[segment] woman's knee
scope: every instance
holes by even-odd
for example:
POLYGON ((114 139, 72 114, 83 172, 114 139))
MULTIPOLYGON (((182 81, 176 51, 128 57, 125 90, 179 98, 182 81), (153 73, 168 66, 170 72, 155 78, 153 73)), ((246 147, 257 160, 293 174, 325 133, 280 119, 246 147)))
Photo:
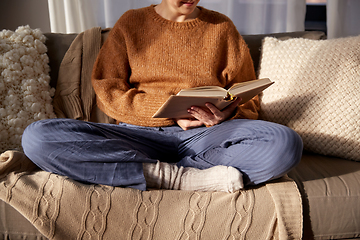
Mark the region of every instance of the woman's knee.
POLYGON ((300 161, 302 156, 303 148, 303 143, 301 138, 298 133, 291 129, 285 126, 278 126, 279 130, 277 131, 279 134, 275 139, 273 148, 272 161, 271 159, 272 165, 269 169, 269 172, 273 175, 272 178, 274 179, 282 176, 286 174, 297 165, 300 161))
POLYGON ((247 172, 250 185, 258 184, 284 176, 300 162, 303 149, 303 145, 301 137, 293 130, 285 126, 270 122, 259 122, 259 127, 255 127, 265 135, 259 134, 260 148, 256 155, 252 155, 256 166, 247 172))
POLYGON ((293 130, 287 127, 283 126, 285 135, 283 144, 284 144, 283 150, 284 152, 288 157, 290 162, 291 163, 289 164, 294 166, 298 164, 301 158, 303 150, 303 143, 301 138, 299 134, 293 130))
POLYGON ((31 123, 29 126, 27 126, 23 133, 22 138, 22 142, 23 148, 27 148, 30 145, 34 145, 33 142, 33 141, 37 141, 41 139, 43 131, 43 125, 46 124, 47 120, 42 120, 31 123))
POLYGON ((43 145, 51 141, 50 137, 56 135, 56 127, 54 127, 54 122, 60 119, 45 119, 47 120, 42 120, 34 122, 27 127, 23 133, 22 138, 22 147, 25 154, 31 159, 36 159, 40 155, 44 153, 48 147, 43 145))

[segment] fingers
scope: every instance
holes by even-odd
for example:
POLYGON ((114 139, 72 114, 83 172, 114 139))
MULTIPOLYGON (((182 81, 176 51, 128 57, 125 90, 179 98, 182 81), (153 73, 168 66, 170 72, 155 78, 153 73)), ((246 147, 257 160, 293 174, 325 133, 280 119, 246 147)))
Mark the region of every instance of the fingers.
POLYGON ((199 127, 203 125, 209 126, 213 126, 222 122, 229 118, 240 102, 241 98, 237 99, 226 108, 222 111, 217 108, 213 104, 209 103, 206 104, 206 108, 196 107, 198 106, 192 106, 188 111, 192 116, 194 118, 179 119, 175 119, 178 125, 184 130, 190 130, 188 129, 199 127))
POLYGON ((206 107, 208 108, 203 108, 195 106, 192 106, 188 111, 192 116, 207 126, 212 126, 220 123, 224 121, 230 117, 240 102, 242 98, 238 98, 226 108, 224 110, 220 110, 212 104, 207 102, 206 107))
POLYGON ((216 107, 212 104, 208 103, 205 104, 206 106, 215 117, 220 119, 221 117, 222 119, 224 114, 216 107))
POLYGON ((189 109, 188 112, 195 118, 202 122, 207 126, 212 126, 218 124, 223 121, 225 117, 223 113, 221 111, 211 104, 209 104, 208 109, 204 109, 199 107, 194 106, 189 109))
POLYGON ((180 127, 184 130, 188 130, 194 128, 199 127, 205 124, 203 124, 203 123, 196 119, 175 119, 175 120, 180 127))

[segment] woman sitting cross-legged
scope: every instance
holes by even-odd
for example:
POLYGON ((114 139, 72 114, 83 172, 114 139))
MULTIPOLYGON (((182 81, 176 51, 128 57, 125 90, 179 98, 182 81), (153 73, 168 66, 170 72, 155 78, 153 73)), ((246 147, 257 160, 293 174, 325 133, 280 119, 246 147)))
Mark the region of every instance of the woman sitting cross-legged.
POLYGON ((257 96, 241 106, 238 99, 222 111, 208 103, 205 108, 193 105, 188 111, 192 117, 184 119, 161 119, 152 117, 159 107, 171 96, 185 88, 214 85, 227 88, 236 83, 252 80, 256 77, 248 47, 229 18, 219 13, 197 6, 200 0, 163 0, 160 4, 126 12, 113 27, 97 58, 92 75, 92 84, 97 96, 97 105, 107 115, 117 120, 118 124, 106 124, 67 119, 52 119, 39 121, 32 124, 24 131, 22 143, 25 154, 43 170, 66 176, 82 182, 134 188, 145 190, 149 188, 233 192, 247 186, 256 185, 283 176, 299 163, 302 152, 302 142, 297 133, 287 127, 274 123, 258 120, 259 100, 257 96))

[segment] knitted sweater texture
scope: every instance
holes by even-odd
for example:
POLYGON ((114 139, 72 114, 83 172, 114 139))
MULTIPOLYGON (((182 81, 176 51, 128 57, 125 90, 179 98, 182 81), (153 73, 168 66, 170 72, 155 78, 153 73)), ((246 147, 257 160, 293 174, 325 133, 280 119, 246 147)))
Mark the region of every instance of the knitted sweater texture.
MULTIPOLYGON (((97 96, 98 107, 108 115, 118 121, 143 126, 168 126, 176 124, 172 119, 157 119, 151 117, 163 103, 167 100, 169 96, 177 94, 181 89, 202 86, 216 85, 227 88, 236 83, 255 79, 255 73, 252 60, 247 46, 230 19, 223 15, 200 7, 201 13, 196 19, 185 22, 175 22, 167 20, 158 15, 152 5, 145 8, 128 11, 119 19, 111 31, 99 54, 95 63, 92 75, 92 83, 97 96)), ((245 118, 254 119, 258 118, 259 102, 258 97, 238 107, 232 118, 245 118)))

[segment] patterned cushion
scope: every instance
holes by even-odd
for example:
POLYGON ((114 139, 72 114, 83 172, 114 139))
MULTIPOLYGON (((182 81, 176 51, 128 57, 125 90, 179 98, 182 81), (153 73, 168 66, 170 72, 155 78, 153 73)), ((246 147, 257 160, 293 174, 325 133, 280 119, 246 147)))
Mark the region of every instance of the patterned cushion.
POLYGON ((56 117, 53 112, 51 96, 55 90, 50 90, 49 84, 50 80, 49 74, 48 57, 46 54, 47 49, 44 43, 46 39, 39 29, 32 30, 29 26, 20 27, 15 31, 4 30, 0 32, 0 152, 11 149, 21 150, 21 137, 23 132, 27 125, 37 120, 56 117))
POLYGON ((263 92, 261 117, 266 120, 276 122, 287 126, 298 132, 304 140, 304 149, 317 153, 360 161, 360 36, 327 40, 290 39, 283 41, 273 38, 265 38, 262 47, 261 65, 259 71, 259 78, 267 77, 276 82, 273 86, 263 92))

